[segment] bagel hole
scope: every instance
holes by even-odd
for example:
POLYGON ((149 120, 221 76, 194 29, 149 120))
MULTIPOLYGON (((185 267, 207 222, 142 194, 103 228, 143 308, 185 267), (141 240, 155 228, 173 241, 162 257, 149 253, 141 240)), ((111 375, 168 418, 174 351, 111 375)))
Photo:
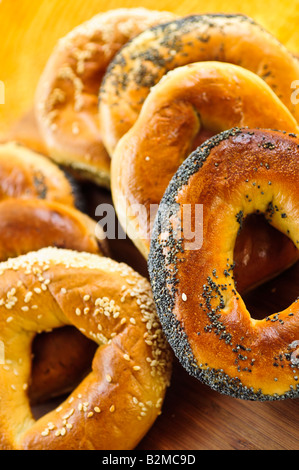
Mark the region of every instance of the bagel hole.
POLYGON ((243 299, 247 308, 250 313, 251 317, 257 320, 261 320, 272 314, 277 313, 284 310, 296 300, 298 296, 297 288, 299 280, 299 261, 296 264, 278 276, 244 295, 243 299))
POLYGON ((67 326, 55 329, 51 332, 44 332, 36 335, 32 343, 32 360, 31 383, 28 392, 29 399, 33 415, 36 419, 47 412, 55 408, 62 400, 64 396, 69 394, 84 378, 90 372, 93 357, 97 348, 97 344, 83 335, 79 330, 71 326, 67 326))
POLYGON ((202 126, 200 129, 200 130, 196 136, 195 137, 192 144, 192 151, 196 150, 196 148, 200 146, 209 139, 215 136, 218 132, 215 132, 205 128, 202 126))
POLYGON ((260 320, 272 314, 282 311, 295 301, 298 296, 297 288, 299 276, 298 250, 289 238, 269 224, 262 214, 250 214, 243 222, 236 241, 234 253, 234 260, 235 264, 234 275, 237 289, 241 294, 247 308, 252 318, 260 320))

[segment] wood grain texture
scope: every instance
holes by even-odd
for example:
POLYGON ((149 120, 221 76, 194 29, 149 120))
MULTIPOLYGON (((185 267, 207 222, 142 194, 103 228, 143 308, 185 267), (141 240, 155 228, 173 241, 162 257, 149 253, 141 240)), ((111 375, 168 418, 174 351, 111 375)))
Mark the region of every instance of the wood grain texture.
MULTIPOLYGON (((244 13, 252 17, 274 34, 293 52, 299 54, 299 0, 274 0, 270 2, 229 0, 191 0, 174 3, 169 0, 162 0, 158 4, 152 0, 136 2, 128 0, 104 2, 99 0, 18 0, 0 0, 0 22, 1 34, 0 57, 0 80, 4 82, 6 91, 6 103, 0 106, 0 137, 5 138, 15 125, 20 133, 20 120, 31 108, 36 85, 42 70, 57 40, 75 26, 98 12, 120 7, 143 7, 169 10, 181 15, 209 12, 244 13)), ((172 383, 168 391, 162 414, 139 445, 137 449, 158 450, 299 450, 299 400, 260 403, 241 401, 215 392, 192 377, 175 361, 172 383)), ((288 306, 298 296, 299 268, 298 264, 281 276, 246 296, 245 301, 252 315, 257 319, 288 306)), ((109 240, 112 258, 126 262, 142 274, 147 275, 147 264, 129 240, 109 240)), ((89 184, 82 187, 89 214, 94 218, 97 205, 104 202, 111 202, 110 194, 89 184)), ((35 408, 34 412, 37 417, 56 404, 50 403, 45 406, 35 408)))

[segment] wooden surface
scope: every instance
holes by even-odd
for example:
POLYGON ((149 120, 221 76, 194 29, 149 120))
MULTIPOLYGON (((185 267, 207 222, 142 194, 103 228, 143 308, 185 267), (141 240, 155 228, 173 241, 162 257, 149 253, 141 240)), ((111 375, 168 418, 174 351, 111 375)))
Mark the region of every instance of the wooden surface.
MULTIPOLYGON (((299 450, 299 400, 294 400, 262 403, 241 401, 215 392, 188 375, 175 360, 171 386, 168 390, 162 414, 140 444, 137 449, 161 450, 299 450)), ((36 84, 40 73, 57 39, 73 27, 94 14, 111 8, 144 6, 150 8, 158 8, 152 0, 136 2, 115 0, 108 3, 100 0, 30 0, 1 0, 0 5, 0 24, 2 40, 0 48, 0 79, 5 83, 6 97, 5 105, 0 105, 0 137, 6 137, 14 126, 31 108, 36 84)), ((170 0, 163 0, 158 3, 160 9, 172 10, 179 14, 214 12, 244 13, 250 15, 272 32, 295 53, 299 53, 299 0, 263 2, 256 0, 249 2, 234 0, 211 0, 207 2, 191 0, 179 2, 175 10, 170 0)), ((299 264, 283 275, 247 296, 245 301, 253 317, 259 318, 282 309, 298 296, 299 264)), ((111 257, 126 262, 142 274, 147 275, 146 263, 129 240, 110 240, 111 257)), ((87 183, 82 188, 87 201, 88 212, 93 216, 97 204, 110 201, 110 195, 87 183)), ((44 408, 39 407, 33 411, 37 417, 43 412, 44 408)))

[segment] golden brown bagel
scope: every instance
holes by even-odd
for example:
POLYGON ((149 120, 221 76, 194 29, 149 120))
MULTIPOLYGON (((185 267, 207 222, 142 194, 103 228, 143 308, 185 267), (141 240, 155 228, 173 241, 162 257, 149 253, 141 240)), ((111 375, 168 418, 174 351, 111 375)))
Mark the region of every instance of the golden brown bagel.
POLYGON ((232 63, 243 67, 257 74, 269 85, 298 121, 299 115, 299 105, 291 102, 292 89, 292 83, 299 78, 299 61, 282 45, 270 34, 248 17, 241 15, 210 14, 190 16, 148 29, 123 47, 111 63, 103 80, 100 93, 100 123, 104 144, 108 152, 112 156, 117 143, 122 136, 129 130, 136 120, 142 105, 151 88, 169 71, 177 67, 196 62, 205 61, 216 61, 232 63))
MULTIPOLYGON (((143 255, 147 258, 150 245, 152 223, 158 206, 171 178, 185 158, 198 144, 201 126, 212 135, 235 126, 263 127, 281 129, 291 132, 298 132, 298 125, 291 114, 265 82, 255 74, 243 68, 231 64, 216 62, 202 62, 177 68, 167 74, 150 92, 134 125, 120 141, 114 152, 111 169, 112 179, 111 187, 113 199, 120 223, 143 255)), ((298 259, 298 252, 288 240, 283 240, 279 256, 273 256, 273 251, 281 241, 281 237, 273 236, 270 227, 257 228, 257 223, 249 223, 242 233, 236 247, 236 255, 238 275, 242 280, 242 291, 277 273, 298 259), (255 237, 258 229, 259 238, 255 237)))
POLYGON ((9 131, 5 133, 5 138, 3 137, 0 141, 5 142, 10 141, 17 142, 22 145, 31 150, 43 155, 47 156, 47 150, 40 133, 36 120, 34 109, 32 109, 26 113, 10 127, 9 131))
POLYGON ((154 226, 149 261, 150 278, 159 316, 166 335, 176 354, 189 372, 219 392, 243 399, 258 400, 274 400, 298 397, 299 388, 298 383, 299 308, 297 300, 285 310, 258 320, 252 319, 234 281, 234 245, 240 226, 247 216, 253 213, 263 214, 271 225, 289 237, 298 250, 299 240, 299 204, 298 200, 299 154, 299 139, 293 134, 267 130, 232 129, 210 139, 190 155, 181 166, 168 186, 160 206, 154 226), (190 204, 193 219, 195 212, 195 204, 203 204, 202 231, 202 245, 197 250, 191 247, 183 212, 185 204, 190 204))
POLYGON ((72 185, 61 169, 44 156, 16 142, 6 142, 0 144, 0 200, 13 197, 30 198, 53 200, 68 205, 75 206, 75 199, 72 185))
POLYGON ((49 246, 104 254, 104 252, 98 241, 95 234, 98 228, 95 221, 73 207, 51 201, 34 199, 17 199, 11 198, 0 202, 0 261, 5 261, 7 258, 14 257, 49 246))
POLYGON ((1 280, 0 286, 2 303, 0 307, 0 338, 4 345, 6 362, 11 366, 0 366, 1 373, 0 390, 0 449, 58 449, 62 450, 121 449, 133 449, 151 426, 160 412, 171 371, 171 354, 157 318, 149 282, 127 266, 97 255, 52 248, 47 248, 8 261, 0 264, 1 280), (59 407, 35 422, 32 416, 26 391, 30 376, 30 352, 32 340, 37 331, 60 327, 64 325, 72 325, 98 344, 93 361, 91 372, 59 407), (12 307, 7 310, 7 303, 12 307))
MULTIPOLYGON (((0 261, 49 246, 59 247, 100 254, 108 254, 107 247, 104 239, 98 240, 96 234, 101 230, 94 221, 73 206, 75 199, 72 185, 60 169, 46 158, 14 142, 10 142, 0 145, 0 261)), ((74 379, 81 380, 82 376, 90 367, 90 346, 87 347, 87 339, 75 332, 63 330, 55 331, 38 339, 38 347, 33 343, 32 383, 30 387, 30 399, 32 403, 38 401, 47 399, 73 387, 74 379), (63 347, 64 353, 64 359, 63 363, 68 370, 67 374, 61 370, 61 363, 60 351, 63 347), (51 357, 51 367, 49 370, 49 361, 44 359, 47 352, 51 357), (76 344, 76 348, 72 351, 65 345, 66 341, 70 345, 76 344)))
MULTIPOLYGON (((8 199, 0 202, 0 260, 3 261, 10 257, 14 257, 46 247, 52 246, 103 255, 109 252, 104 239, 99 241, 95 234, 99 229, 96 223, 87 216, 76 209, 66 205, 46 200, 28 199, 8 199)), ((63 328, 52 332, 39 338, 33 343, 32 382, 29 389, 30 402, 34 404, 38 402, 45 401, 72 389, 89 370, 94 350, 93 344, 76 331, 63 328), (63 358, 60 357, 63 351, 63 358)))
POLYGON ((37 89, 35 103, 36 115, 39 128, 47 149, 49 156, 59 163, 72 168, 79 177, 91 179, 102 186, 110 187, 110 159, 103 145, 98 120, 98 93, 101 81, 107 67, 117 51, 129 40, 147 28, 156 24, 174 19, 175 15, 171 13, 148 10, 143 8, 122 8, 102 13, 97 15, 76 28, 59 41, 49 60, 41 77, 37 89))

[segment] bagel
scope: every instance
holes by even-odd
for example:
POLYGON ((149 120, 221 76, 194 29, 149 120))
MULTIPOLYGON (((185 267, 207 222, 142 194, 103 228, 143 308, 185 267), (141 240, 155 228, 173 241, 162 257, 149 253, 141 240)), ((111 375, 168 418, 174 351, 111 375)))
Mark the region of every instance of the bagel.
POLYGON ((0 144, 0 200, 13 197, 16 198, 24 198, 45 199, 54 201, 68 205, 75 206, 75 200, 74 189, 70 181, 59 167, 44 156, 32 150, 17 142, 9 141, 0 144))
MULTIPOLYGON (((201 137, 200 128, 204 127, 205 133, 215 134, 235 126, 266 127, 286 130, 290 132, 298 132, 298 125, 292 115, 266 83, 255 74, 241 67, 231 64, 216 62, 200 62, 177 68, 167 74, 163 78, 150 92, 134 125, 121 139, 114 152, 111 169, 111 191, 118 218, 125 231, 147 260, 150 246, 152 224, 156 210, 173 175, 192 149, 197 147, 201 137)), ((288 266, 298 259, 298 253, 288 238, 281 243, 280 256, 273 256, 273 249, 278 247, 282 237, 273 234, 267 223, 260 227, 255 220, 247 224, 236 246, 237 276, 242 279, 242 291, 257 284, 288 266), (254 247, 248 247, 248 240, 256 239, 254 247), (259 239, 254 237, 258 230, 259 239)))
POLYGON ((25 114, 10 127, 9 131, 5 133, 5 138, 0 139, 3 142, 11 141, 16 142, 31 150, 43 155, 47 157, 47 150, 42 138, 41 137, 36 120, 34 109, 32 109, 25 114))
POLYGON ((103 145, 98 122, 98 93, 102 77, 108 65, 116 53, 125 43, 145 29, 156 24, 174 19, 176 15, 166 12, 162 12, 140 8, 121 8, 96 15, 91 19, 78 26, 58 42, 45 67, 37 87, 34 107, 38 127, 49 156, 60 164, 72 169, 78 178, 90 179, 102 186, 109 188, 110 184, 110 159, 103 145))
POLYGON ((73 207, 51 201, 34 199, 17 199, 11 198, 0 202, 0 261, 5 261, 7 258, 14 257, 49 246, 55 246, 61 248, 66 248, 78 251, 86 251, 92 253, 103 254, 107 252, 102 249, 95 234, 98 229, 96 222, 73 207))
MULTIPOLYGON (((72 249, 101 255, 108 254, 108 248, 103 236, 100 241, 96 236, 100 231, 95 221, 74 207, 77 196, 70 181, 60 169, 46 158, 14 142, 8 142, 0 146, 0 262, 17 256, 49 246, 72 249)), ((47 400, 73 387, 90 368, 90 362, 93 352, 92 346, 83 335, 79 336, 78 332, 66 328, 40 336, 32 345, 32 381, 29 385, 29 396, 32 404, 47 400), (61 349, 64 353, 63 361, 61 357, 61 349), (50 362, 46 354, 52 358, 50 362), (73 345, 77 346, 71 351, 73 345)))
POLYGON ((269 223, 288 237, 298 250, 299 236, 298 167, 299 151, 299 140, 296 135, 278 131, 237 128, 223 132, 207 141, 186 159, 172 179, 164 195, 154 224, 151 247, 148 261, 150 278, 158 313, 166 336, 176 355, 189 373, 221 393, 247 400, 265 401, 295 398, 299 396, 298 375, 298 365, 299 313, 297 300, 284 310, 260 320, 253 319, 248 311, 235 283, 233 251, 236 238, 242 222, 252 213, 263 214, 269 223), (190 204, 194 218, 194 204, 203 204, 201 249, 192 249, 185 234, 183 209, 185 204, 190 204))
POLYGON ((126 265, 95 255, 54 248, 45 248, 0 264, 1 279, 0 290, 5 303, 0 306, 0 338, 4 345, 6 361, 12 366, 1 368, 0 395, 0 449, 34 450, 66 450, 133 449, 151 426, 160 412, 165 393, 169 384, 172 355, 161 329, 156 313, 149 282, 126 265), (26 390, 30 377, 30 350, 32 340, 37 331, 60 327, 64 325, 72 325, 98 345, 92 364, 92 371, 60 406, 36 421, 32 417, 26 390), (12 304, 12 309, 6 310, 7 303, 12 304), (29 307, 25 316, 22 311, 25 307, 29 307), (47 285, 43 291, 41 285, 47 285))
POLYGON ((297 121, 299 120, 299 105, 292 103, 290 89, 291 85, 299 76, 299 61, 269 33, 251 19, 242 15, 210 14, 206 15, 192 15, 150 28, 125 45, 110 63, 102 83, 99 96, 99 112, 100 126, 105 147, 111 157, 120 138, 132 127, 138 116, 143 103, 151 88, 170 70, 191 63, 205 61, 215 61, 226 62, 241 66, 260 76, 272 89, 291 112, 297 121))

